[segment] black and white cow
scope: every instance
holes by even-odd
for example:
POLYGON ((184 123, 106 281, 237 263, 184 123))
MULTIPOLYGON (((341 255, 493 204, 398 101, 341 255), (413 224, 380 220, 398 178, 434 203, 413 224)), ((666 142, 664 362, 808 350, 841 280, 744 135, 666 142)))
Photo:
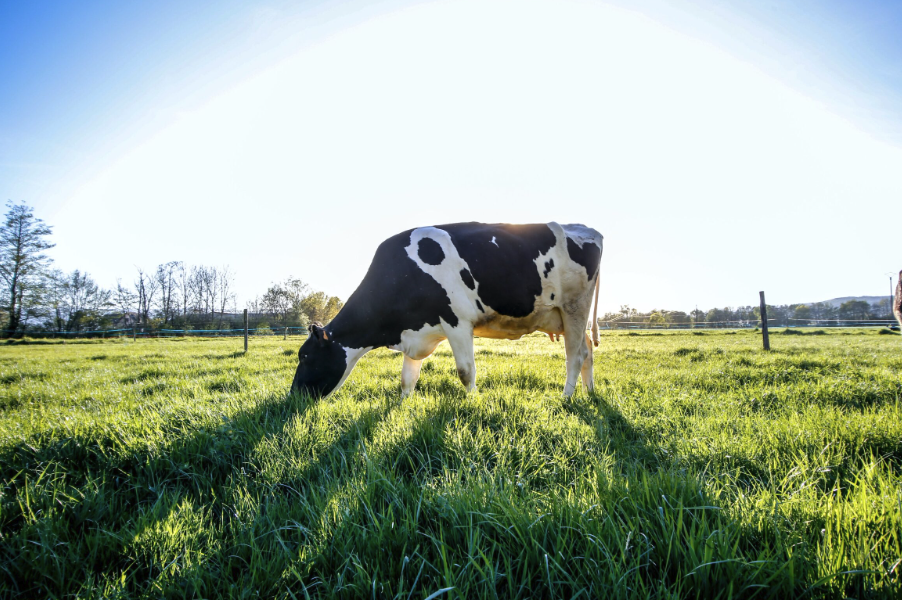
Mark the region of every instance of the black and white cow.
MULTIPOLYGON (((342 385, 359 359, 373 348, 386 347, 404 353, 401 381, 402 398, 413 391, 423 362, 444 339, 450 343, 461 382, 469 390, 475 389, 476 370, 473 345, 474 336, 512 340, 536 331, 565 337, 567 377, 563 392, 569 397, 575 390, 579 374, 587 390, 593 390, 593 355, 586 329, 594 289, 597 312, 599 265, 602 252, 602 234, 583 225, 535 224, 485 224, 472 222, 418 228, 395 235, 380 244, 364 279, 336 317, 326 326, 312 325, 310 335, 299 350, 299 363, 291 389, 327 397, 342 385)), ((593 337, 597 347, 597 323, 593 317, 593 337)))
POLYGON ((900 270, 895 291, 893 306, 893 312, 902 330, 902 270, 900 270))

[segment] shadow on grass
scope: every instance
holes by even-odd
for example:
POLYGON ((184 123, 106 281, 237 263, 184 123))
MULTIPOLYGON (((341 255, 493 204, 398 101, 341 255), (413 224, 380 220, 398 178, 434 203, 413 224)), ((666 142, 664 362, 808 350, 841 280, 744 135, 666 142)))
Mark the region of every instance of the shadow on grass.
POLYGON ((660 461, 653 445, 649 444, 646 435, 633 425, 612 402, 596 391, 591 393, 577 394, 564 401, 563 407, 567 411, 595 430, 597 444, 601 448, 608 448, 615 456, 617 463, 630 469, 638 469, 654 471, 664 466, 660 461))
POLYGON ((225 354, 205 355, 204 358, 207 359, 212 359, 219 360, 241 358, 248 355, 242 350, 237 350, 225 354))
MULTIPOLYGON (((0 473, 7 484, 0 495, 0 571, 10 577, 12 595, 57 597, 70 595, 112 573, 128 573, 127 593, 148 593, 153 589, 166 595, 184 593, 185 576, 164 577, 167 566, 152 556, 134 554, 132 542, 146 532, 165 525, 172 513, 183 506, 202 507, 211 523, 231 523, 231 527, 243 525, 235 507, 241 503, 241 495, 264 487, 274 498, 289 488, 317 485, 322 473, 349 466, 323 463, 356 452, 359 444, 391 408, 373 405, 353 421, 345 423, 343 430, 283 487, 266 482, 254 450, 267 439, 281 435, 294 416, 302 417, 316 401, 304 396, 293 394, 269 396, 254 408, 222 420, 221 425, 174 433, 171 442, 136 452, 123 452, 118 439, 88 434, 65 438, 48 444, 37 438, 0 449, 0 473), (162 577, 166 582, 147 587, 162 577)), ((216 574, 246 569, 243 548, 225 547, 206 554, 195 547, 195 565, 190 571, 214 588, 216 574), (206 564, 211 560, 218 563, 213 569, 206 564)))
POLYGON ((114 436, 77 437, 42 446, 39 439, 0 450, 0 470, 9 484, 0 497, 0 572, 9 575, 8 594, 25 597, 100 594, 103 578, 127 574, 122 592, 129 596, 198 597, 273 595, 313 583, 322 595, 371 595, 378 578, 383 597, 418 595, 443 587, 455 587, 461 597, 572 597, 587 589, 586 597, 629 597, 631 589, 670 590, 672 595, 714 597, 735 581, 738 590, 766 585, 791 597, 801 591, 780 580, 782 555, 763 544, 759 532, 745 530, 715 505, 700 476, 667 467, 643 431, 603 396, 579 394, 559 406, 593 429, 597 447, 609 449, 624 468, 594 509, 572 500, 569 480, 585 465, 577 460, 566 476, 535 471, 521 489, 516 479, 495 482, 498 460, 540 466, 556 439, 550 438, 530 457, 519 455, 518 441, 526 444, 530 413, 508 414, 497 407, 517 410, 517 401, 503 407, 470 402, 455 378, 440 376, 418 393, 443 395, 414 413, 400 436, 380 446, 377 430, 399 407, 399 402, 371 403, 350 419, 329 420, 330 438, 313 446, 278 453, 299 462, 272 475, 260 453, 269 444, 292 445, 291 427, 297 427, 319 402, 302 396, 275 394, 213 426, 173 432, 172 441, 134 453, 123 452, 114 436), (479 448, 479 436, 503 435, 515 442, 502 453, 479 448), (173 548, 172 532, 189 527, 191 510, 199 515, 197 530, 181 534, 173 548), (525 425, 521 432, 504 430, 508 417, 525 425))

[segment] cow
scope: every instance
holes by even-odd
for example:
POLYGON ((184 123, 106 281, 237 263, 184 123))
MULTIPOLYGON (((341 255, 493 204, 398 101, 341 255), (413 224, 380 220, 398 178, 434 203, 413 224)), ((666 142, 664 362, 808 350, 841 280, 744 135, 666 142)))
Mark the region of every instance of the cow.
POLYGON ((893 312, 902 330, 902 270, 900 270, 895 290, 895 294, 893 302, 893 312))
MULTIPOLYGON (((334 319, 326 325, 311 324, 308 338, 298 352, 299 361, 290 392, 305 392, 314 397, 326 397, 339 388, 363 355, 375 348, 385 347, 402 353, 401 398, 413 392, 424 359, 444 340, 449 341, 461 383, 469 392, 477 388, 473 336, 513 340, 536 331, 564 337, 566 356, 565 397, 574 394, 579 376, 588 392, 593 390, 593 354, 586 328, 594 290, 597 316, 599 268, 604 237, 595 230, 580 224, 487 224, 471 222, 415 228, 395 235, 381 243, 364 278, 334 319)), ((597 317, 593 316, 593 342, 598 345, 597 317)))

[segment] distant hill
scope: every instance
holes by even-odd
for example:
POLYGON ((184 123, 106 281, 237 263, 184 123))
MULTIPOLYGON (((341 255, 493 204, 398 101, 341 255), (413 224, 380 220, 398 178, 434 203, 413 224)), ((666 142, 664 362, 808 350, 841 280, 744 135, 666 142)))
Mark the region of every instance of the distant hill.
POLYGON ((824 304, 827 304, 837 308, 842 304, 848 301, 855 300, 864 300, 870 304, 874 304, 888 298, 888 294, 883 296, 866 296, 844 297, 836 298, 823 301, 824 304))

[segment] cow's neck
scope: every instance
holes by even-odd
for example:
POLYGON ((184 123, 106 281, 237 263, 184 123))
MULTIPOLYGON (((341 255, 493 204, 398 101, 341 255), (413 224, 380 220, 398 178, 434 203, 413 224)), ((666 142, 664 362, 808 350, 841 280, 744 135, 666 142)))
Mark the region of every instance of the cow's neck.
POLYGON ((330 394, 338 390, 344 383, 354 368, 356 364, 362 356, 372 349, 368 347, 364 348, 349 348, 345 347, 346 355, 346 365, 345 370, 339 382, 330 394))
MULTIPOLYGON (((348 349, 361 350, 360 356, 356 356, 355 361, 367 351, 380 345, 372 334, 373 324, 369 319, 362 319, 358 318, 359 313, 346 305, 326 327, 327 335, 336 342, 348 349)), ((349 360, 352 358, 349 352, 349 360)))

